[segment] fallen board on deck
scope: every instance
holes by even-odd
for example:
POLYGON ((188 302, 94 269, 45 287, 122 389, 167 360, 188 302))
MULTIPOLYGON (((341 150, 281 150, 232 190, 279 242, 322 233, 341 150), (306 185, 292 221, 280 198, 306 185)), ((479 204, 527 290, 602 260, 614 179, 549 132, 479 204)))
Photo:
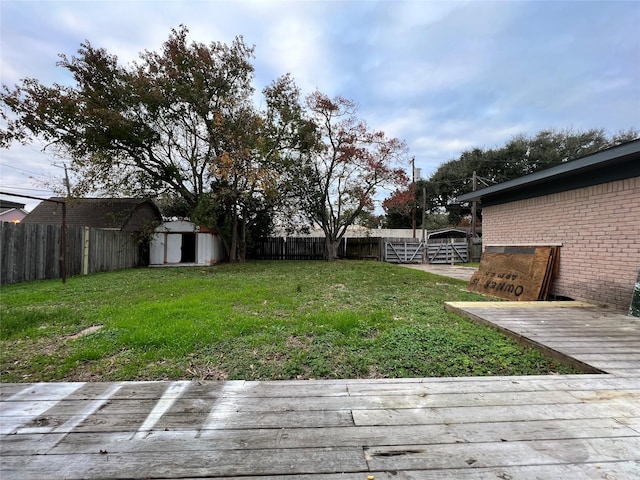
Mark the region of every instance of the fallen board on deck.
POLYGON ((468 286, 470 290, 514 301, 534 301, 546 299, 553 279, 557 272, 559 253, 559 247, 553 246, 529 246, 493 247, 489 246, 482 255, 479 269, 473 275, 468 286))

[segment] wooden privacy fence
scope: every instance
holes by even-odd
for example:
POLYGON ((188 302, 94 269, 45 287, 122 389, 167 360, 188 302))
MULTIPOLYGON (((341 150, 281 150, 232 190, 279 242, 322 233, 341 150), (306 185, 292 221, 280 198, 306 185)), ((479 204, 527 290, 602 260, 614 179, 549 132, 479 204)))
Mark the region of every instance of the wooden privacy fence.
MULTIPOLYGON (((325 237, 270 237, 258 241, 254 246, 251 258, 265 260, 322 260, 326 258, 325 237)), ((373 237, 346 237, 341 240, 338 250, 338 257, 356 260, 363 260, 394 261, 386 259, 385 252, 385 246, 386 242, 406 243, 408 239, 373 237)))
POLYGON ((345 244, 345 257, 348 259, 361 259, 376 260, 383 261, 383 246, 384 242, 383 238, 375 237, 362 237, 360 238, 344 238, 343 241, 345 244))
MULTIPOLYGON (((270 237, 261 240, 255 245, 252 257, 261 260, 324 260, 326 256, 325 237, 270 237)), ((338 248, 339 257, 351 259, 372 259, 381 260, 381 238, 342 238, 338 248)))
MULTIPOLYGON (((14 283, 61 277, 61 239, 62 227, 53 225, 2 223, 0 227, 0 283, 14 283)), ((132 233, 80 227, 67 227, 66 236, 67 247, 65 254, 67 276, 138 267, 141 263, 140 244, 132 233)))
POLYGON ((260 240, 256 243, 252 257, 261 260, 323 260, 325 257, 325 239, 316 237, 271 237, 260 240))

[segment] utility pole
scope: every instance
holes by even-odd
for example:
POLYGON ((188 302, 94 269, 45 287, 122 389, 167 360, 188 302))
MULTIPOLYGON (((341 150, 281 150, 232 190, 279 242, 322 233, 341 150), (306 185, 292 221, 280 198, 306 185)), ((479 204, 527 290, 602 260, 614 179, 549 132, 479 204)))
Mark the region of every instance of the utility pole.
MULTIPOLYGON (((474 200, 472 203, 472 240, 476 235, 476 216, 477 202, 474 200)), ((472 184, 472 186, 474 193, 477 189, 477 178, 476 171, 473 171, 472 184)))
POLYGON ((426 221, 426 187, 423 183, 422 195, 423 199, 422 206, 422 241, 426 243, 426 227, 425 229, 426 221))
POLYGON ((65 162, 64 166, 65 178, 65 184, 67 192, 67 197, 71 197, 71 192, 70 183, 67 167, 65 162))
POLYGON ((416 202, 415 175, 415 157, 413 157, 411 161, 412 165, 412 179, 411 190, 413 195, 413 199, 412 220, 413 238, 416 238, 416 202))

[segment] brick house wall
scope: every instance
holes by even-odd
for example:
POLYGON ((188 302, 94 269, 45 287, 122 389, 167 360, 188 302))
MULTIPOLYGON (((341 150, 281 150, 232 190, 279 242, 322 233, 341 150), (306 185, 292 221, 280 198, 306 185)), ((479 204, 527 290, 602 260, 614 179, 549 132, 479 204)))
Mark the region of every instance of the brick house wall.
POLYGON ((483 245, 526 244, 562 244, 559 274, 552 285, 551 294, 609 306, 622 310, 628 309, 640 265, 640 176, 627 179, 491 206, 483 207, 483 245))

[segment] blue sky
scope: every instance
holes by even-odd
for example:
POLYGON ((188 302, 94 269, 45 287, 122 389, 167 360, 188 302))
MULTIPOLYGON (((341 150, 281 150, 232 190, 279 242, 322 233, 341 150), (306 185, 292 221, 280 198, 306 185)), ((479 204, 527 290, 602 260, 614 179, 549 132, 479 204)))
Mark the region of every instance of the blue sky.
MULTIPOLYGON (((84 39, 117 55, 122 63, 134 62, 142 50, 157 50, 173 28, 183 24, 189 28, 192 41, 230 43, 237 34, 255 46, 255 86, 258 91, 282 74, 290 72, 305 94, 317 89, 331 96, 340 95, 355 101, 370 127, 404 139, 426 178, 443 162, 458 157, 465 149, 499 147, 519 132, 532 135, 545 128, 574 129, 605 128, 609 133, 640 127, 640 1, 373 1, 367 0, 273 1, 134 1, 23 1, 0 1, 0 83, 12 86, 27 76, 49 83, 71 84, 70 76, 56 65, 59 54, 73 55, 84 39)), ((51 176, 61 176, 63 170, 50 165, 58 161, 35 145, 0 150, 0 190, 45 197, 51 194, 38 181, 51 176)), ((28 209, 38 202, 27 201, 28 209)))

